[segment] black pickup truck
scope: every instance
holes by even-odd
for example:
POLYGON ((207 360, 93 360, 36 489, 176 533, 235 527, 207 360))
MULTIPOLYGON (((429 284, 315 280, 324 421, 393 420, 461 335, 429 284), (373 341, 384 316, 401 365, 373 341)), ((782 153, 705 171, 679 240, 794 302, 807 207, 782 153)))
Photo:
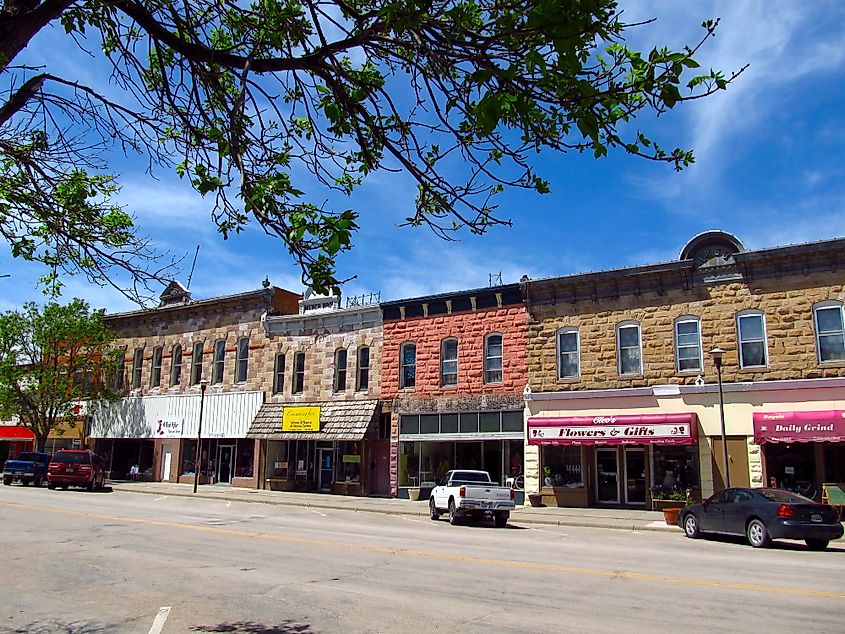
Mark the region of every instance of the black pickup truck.
POLYGON ((14 481, 18 480, 25 486, 33 482, 36 486, 40 486, 47 480, 47 471, 48 465, 51 459, 51 455, 47 453, 33 452, 22 452, 17 458, 8 460, 4 463, 3 478, 3 484, 9 486, 14 481))

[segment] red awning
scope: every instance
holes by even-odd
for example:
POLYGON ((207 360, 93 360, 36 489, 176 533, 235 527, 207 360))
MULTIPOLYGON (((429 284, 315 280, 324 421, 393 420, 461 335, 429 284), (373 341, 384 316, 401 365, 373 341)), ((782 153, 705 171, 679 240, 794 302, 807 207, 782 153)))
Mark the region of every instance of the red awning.
POLYGON ((839 410, 821 411, 757 412, 753 413, 754 442, 758 444, 767 443, 829 442, 842 442, 845 438, 845 411, 839 410))
POLYGON ((693 412, 672 414, 621 415, 604 415, 572 417, 532 417, 528 419, 528 442, 532 445, 605 445, 636 444, 693 444, 697 442, 696 416, 693 412))
POLYGON ((34 441, 34 433, 27 428, 22 426, 14 426, 0 425, 0 441, 34 441))

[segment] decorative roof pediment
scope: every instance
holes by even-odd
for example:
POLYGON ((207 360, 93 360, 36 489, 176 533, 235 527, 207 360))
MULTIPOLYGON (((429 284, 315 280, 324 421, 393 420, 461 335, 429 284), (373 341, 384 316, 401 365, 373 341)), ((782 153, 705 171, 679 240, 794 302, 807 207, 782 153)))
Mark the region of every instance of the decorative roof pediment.
POLYGON ((173 279, 168 285, 160 296, 160 302, 159 306, 166 306, 176 304, 182 304, 190 302, 191 298, 191 295, 187 288, 178 281, 173 279))

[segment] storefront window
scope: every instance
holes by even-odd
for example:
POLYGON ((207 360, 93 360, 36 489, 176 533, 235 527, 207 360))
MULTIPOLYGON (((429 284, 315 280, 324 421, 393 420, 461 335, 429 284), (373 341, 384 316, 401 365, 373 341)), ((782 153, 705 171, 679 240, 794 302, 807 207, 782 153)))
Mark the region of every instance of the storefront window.
POLYGON ((818 488, 815 482, 816 476, 815 448, 814 443, 804 443, 786 444, 775 443, 766 445, 764 449, 769 485, 801 494, 811 498, 817 496, 818 488))
POLYGON ((421 443, 403 442, 401 445, 399 459, 399 486, 407 486, 414 487, 419 486, 419 450, 421 443))
POLYGON ((197 440, 183 440, 183 449, 182 456, 183 454, 182 475, 194 475, 196 470, 196 454, 197 440))
POLYGON ((674 491, 685 493, 689 491, 694 493, 699 491, 700 484, 697 454, 697 447, 693 445, 680 446, 676 445, 652 445, 652 495, 669 495, 674 491))
POLYGON ((566 446, 543 446, 542 451, 543 486, 556 486, 577 488, 583 486, 583 476, 582 451, 580 447, 566 446))
POLYGON ((361 445, 357 442, 338 442, 339 456, 339 460, 337 461, 336 482, 359 482, 361 475, 361 465, 363 457, 361 451, 361 445))
POLYGON ((266 470, 265 477, 270 478, 275 478, 288 479, 289 475, 288 449, 289 445, 288 441, 269 441, 267 448, 266 470))
POLYGON ((236 450, 235 477, 253 477, 254 473, 254 455, 255 441, 250 439, 242 439, 237 441, 236 450))

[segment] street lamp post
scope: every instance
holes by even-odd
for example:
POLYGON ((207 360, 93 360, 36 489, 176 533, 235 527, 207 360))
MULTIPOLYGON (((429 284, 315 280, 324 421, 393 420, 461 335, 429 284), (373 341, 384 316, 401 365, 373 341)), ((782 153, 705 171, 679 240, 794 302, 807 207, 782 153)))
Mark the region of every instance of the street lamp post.
POLYGON ((723 391, 721 370, 722 364, 722 359, 725 352, 722 348, 717 347, 709 351, 712 357, 716 368, 718 384, 721 432, 721 438, 723 457, 724 480, 726 489, 731 487, 726 437, 723 391))
POLYGON ((193 493, 197 493, 197 486, 200 475, 201 455, 201 437, 203 414, 204 397, 208 382, 206 379, 202 379, 199 384, 200 385, 201 395, 199 415, 197 441, 197 445, 195 457, 195 470, 193 488, 193 493))

